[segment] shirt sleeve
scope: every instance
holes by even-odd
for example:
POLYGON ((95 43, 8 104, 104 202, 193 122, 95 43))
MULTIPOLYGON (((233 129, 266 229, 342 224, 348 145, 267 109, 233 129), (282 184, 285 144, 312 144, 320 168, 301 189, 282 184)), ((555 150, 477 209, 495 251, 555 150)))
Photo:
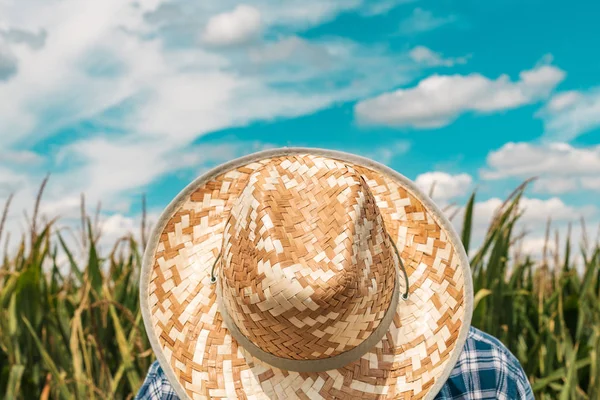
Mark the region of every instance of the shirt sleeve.
POLYGON ((179 400, 179 399, 168 380, 157 360, 150 367, 144 382, 136 395, 135 400, 179 400))
POLYGON ((528 379, 519 361, 513 354, 506 350, 507 363, 506 364, 506 370, 498 376, 503 378, 504 382, 498 384, 497 386, 499 390, 504 389, 504 391, 500 394, 507 395, 509 399, 531 400, 535 400, 533 394, 532 388, 528 379))
POLYGON ((518 396, 523 399, 530 400, 535 400, 534 397, 532 388, 528 379, 520 364, 518 364, 519 372, 516 378, 517 392, 518 396))

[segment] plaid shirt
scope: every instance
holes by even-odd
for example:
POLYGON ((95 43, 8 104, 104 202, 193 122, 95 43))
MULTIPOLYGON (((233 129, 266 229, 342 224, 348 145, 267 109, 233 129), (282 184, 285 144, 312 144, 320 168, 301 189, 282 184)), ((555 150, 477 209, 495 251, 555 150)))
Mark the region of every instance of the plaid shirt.
MULTIPOLYGON (((447 381, 435 398, 440 400, 459 399, 469 399, 512 400, 523 399, 530 400, 534 399, 530 384, 518 360, 499 340, 475 328, 471 327, 462 352, 447 381)), ((146 379, 137 395, 135 400, 180 400, 171 386, 158 362, 154 362, 150 368, 146 379)))

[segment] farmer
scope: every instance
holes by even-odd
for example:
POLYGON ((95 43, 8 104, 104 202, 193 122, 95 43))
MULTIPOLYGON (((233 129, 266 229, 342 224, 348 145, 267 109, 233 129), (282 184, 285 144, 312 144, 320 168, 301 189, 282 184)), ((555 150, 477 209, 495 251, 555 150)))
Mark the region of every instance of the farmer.
POLYGON ((141 278, 141 307, 148 337, 158 360, 152 365, 137 399, 200 399, 213 398, 294 399, 380 398, 401 399, 533 399, 530 385, 517 359, 496 339, 470 326, 473 307, 473 292, 469 263, 462 244, 446 217, 410 180, 381 164, 346 153, 313 149, 285 148, 264 151, 226 163, 204 174, 182 191, 164 211, 152 235, 144 259, 141 278))

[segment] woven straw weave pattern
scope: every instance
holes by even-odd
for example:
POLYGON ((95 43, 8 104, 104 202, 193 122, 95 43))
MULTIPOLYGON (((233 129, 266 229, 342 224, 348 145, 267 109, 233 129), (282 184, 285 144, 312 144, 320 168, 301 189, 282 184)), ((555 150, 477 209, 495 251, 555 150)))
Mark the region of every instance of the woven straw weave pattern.
MULTIPOLYGON (((286 160, 301 170, 309 165, 335 169, 337 162, 326 158, 300 155, 254 163, 228 172, 198 188, 171 218, 164 229, 155 253, 155 264, 151 274, 148 296, 154 332, 171 367, 190 398, 292 399, 377 398, 422 399, 444 369, 446 361, 454 349, 464 314, 464 292, 462 271, 458 266, 458 259, 445 233, 419 201, 397 183, 378 172, 363 167, 352 167, 365 180, 387 231, 395 241, 409 275, 411 295, 408 301, 400 301, 388 333, 376 346, 359 360, 341 369, 316 373, 295 373, 272 368, 246 354, 229 335, 217 311, 215 285, 210 285, 210 269, 221 248, 227 215, 248 185, 251 176, 268 164, 287 165, 286 160)), ((386 304, 386 294, 370 294, 374 304, 386 304)), ((370 229, 379 229, 377 212, 366 217, 373 225, 370 229)), ((316 274, 327 273, 327 264, 321 264, 315 268, 316 274)), ((383 238, 380 243, 383 255, 388 251, 383 238)), ((350 195, 345 205, 358 204, 350 195)), ((375 326, 373 322, 361 331, 367 332, 375 326)), ((367 291, 370 284, 365 281, 361 284, 367 291)), ((369 191, 362 190, 366 203, 369 191)), ((380 262, 382 270, 386 255, 380 262)), ((347 223, 341 219, 338 227, 347 223)), ((221 279, 233 281, 232 276, 221 279)))
POLYGON ((261 168, 252 174, 246 187, 233 207, 223 240, 225 249, 221 269, 223 299, 232 318, 243 334, 262 350, 283 358, 296 359, 326 358, 354 348, 371 334, 387 311, 394 290, 396 267, 391 246, 373 197, 363 179, 351 168, 337 161, 335 169, 320 168, 309 159, 295 162, 287 159, 261 168))

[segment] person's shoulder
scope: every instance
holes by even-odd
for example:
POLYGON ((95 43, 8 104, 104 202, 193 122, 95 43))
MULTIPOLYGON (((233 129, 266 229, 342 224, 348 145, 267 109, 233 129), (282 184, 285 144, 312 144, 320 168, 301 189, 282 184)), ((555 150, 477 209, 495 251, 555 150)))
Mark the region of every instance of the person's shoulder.
POLYGON ((530 385, 519 361, 499 339, 476 328, 471 327, 461 353, 448 380, 436 399, 455 399, 473 396, 483 399, 533 399, 530 385))
POLYGON ((504 354, 509 355, 513 358, 515 357, 510 351, 500 340, 493 336, 474 327, 470 327, 467 339, 466 345, 470 345, 474 348, 484 350, 495 350, 504 354))
POLYGON ((524 374, 520 363, 516 356, 497 338, 474 327, 470 327, 469 333, 464 348, 464 353, 471 362, 476 358, 479 362, 476 364, 480 367, 486 366, 498 370, 507 370, 516 379, 522 378, 524 374))
POLYGON ((135 398, 135 400, 177 400, 179 399, 177 395, 168 380, 161 366, 158 361, 154 361, 149 368, 146 377, 135 398))

